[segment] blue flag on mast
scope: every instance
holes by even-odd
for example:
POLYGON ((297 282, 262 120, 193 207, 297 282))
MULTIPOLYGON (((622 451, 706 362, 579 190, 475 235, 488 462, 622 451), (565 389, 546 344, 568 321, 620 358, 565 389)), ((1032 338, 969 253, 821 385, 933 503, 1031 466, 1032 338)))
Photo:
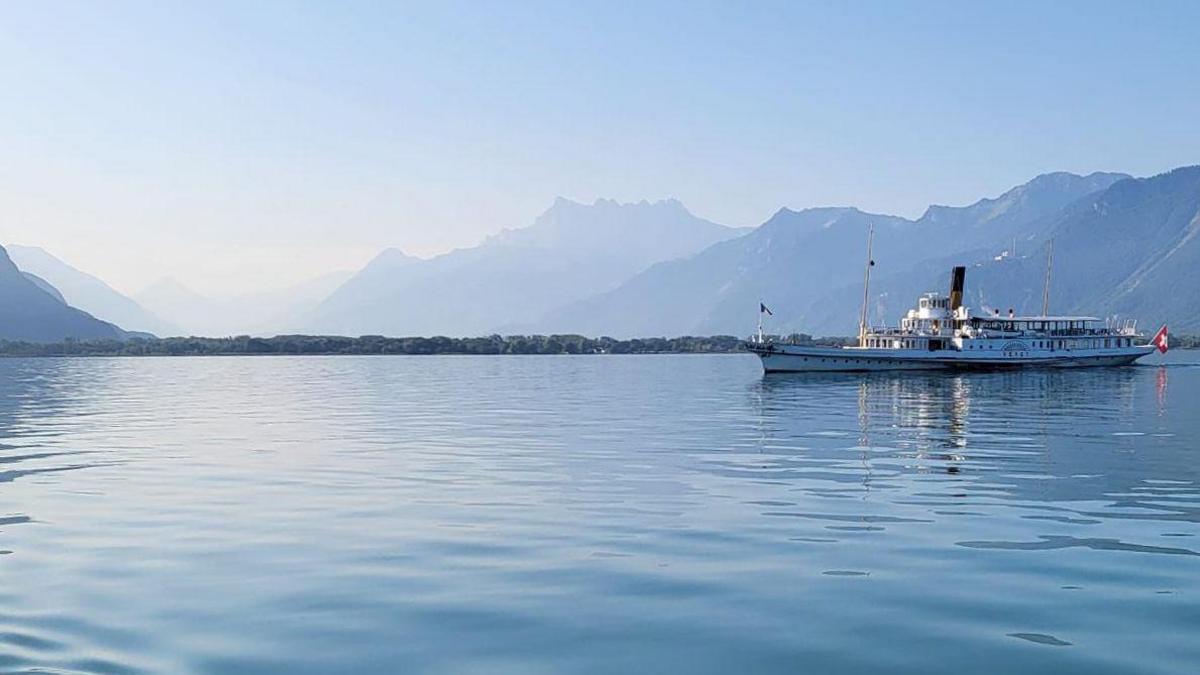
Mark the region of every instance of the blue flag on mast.
POLYGON ((768 315, 773 316, 773 312, 763 303, 760 300, 760 314, 765 313, 768 315))

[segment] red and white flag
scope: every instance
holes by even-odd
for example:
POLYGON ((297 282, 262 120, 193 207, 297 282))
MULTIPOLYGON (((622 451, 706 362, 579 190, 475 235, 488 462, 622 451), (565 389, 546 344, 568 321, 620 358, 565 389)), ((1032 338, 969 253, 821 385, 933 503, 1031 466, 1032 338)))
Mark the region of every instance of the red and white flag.
POLYGON ((1163 325, 1155 335, 1151 342, 1161 353, 1166 353, 1168 350, 1168 329, 1166 325, 1163 325))

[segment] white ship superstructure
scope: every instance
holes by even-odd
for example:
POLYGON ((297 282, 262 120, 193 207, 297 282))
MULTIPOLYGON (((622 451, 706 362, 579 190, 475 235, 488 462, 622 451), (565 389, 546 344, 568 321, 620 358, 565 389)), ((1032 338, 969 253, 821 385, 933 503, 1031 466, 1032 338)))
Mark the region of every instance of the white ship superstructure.
MULTIPOLYGON (((1063 367, 1128 365, 1158 349, 1165 352, 1167 335, 1165 325, 1149 344, 1137 330, 1135 321, 1106 320, 1087 316, 1016 316, 1011 309, 1005 316, 998 311, 974 316, 962 302, 966 268, 954 267, 949 296, 929 292, 919 298, 916 307, 909 310, 896 327, 870 327, 866 321, 866 291, 857 346, 840 347, 809 346, 766 340, 760 327, 758 337, 747 344, 748 349, 761 357, 765 371, 861 371, 907 369, 987 368, 1033 366, 1063 367)), ((865 288, 869 288, 870 258, 869 252, 865 288)))

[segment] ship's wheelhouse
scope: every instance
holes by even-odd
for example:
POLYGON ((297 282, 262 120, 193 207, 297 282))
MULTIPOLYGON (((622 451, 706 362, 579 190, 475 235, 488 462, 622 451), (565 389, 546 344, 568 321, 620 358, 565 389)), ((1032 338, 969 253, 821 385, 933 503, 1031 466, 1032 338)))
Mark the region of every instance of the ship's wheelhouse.
POLYGON ((902 332, 920 335, 941 335, 943 330, 952 327, 952 316, 950 299, 937 293, 927 293, 919 298, 917 307, 909 310, 906 316, 902 318, 900 328, 902 332))

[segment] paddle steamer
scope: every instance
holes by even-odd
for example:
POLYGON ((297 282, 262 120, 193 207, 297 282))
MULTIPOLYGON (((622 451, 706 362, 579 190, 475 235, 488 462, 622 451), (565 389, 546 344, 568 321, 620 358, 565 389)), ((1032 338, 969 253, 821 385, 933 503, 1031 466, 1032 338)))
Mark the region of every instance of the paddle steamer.
MULTIPOLYGON (((1128 365, 1156 350, 1167 351, 1167 330, 1165 325, 1148 344, 1133 321, 1102 320, 1093 316, 1046 316, 1049 291, 1049 257, 1042 315, 1030 316, 1002 315, 998 312, 974 316, 962 302, 966 267, 953 268, 949 296, 927 292, 901 320, 898 327, 871 327, 866 321, 872 260, 869 235, 867 267, 864 284, 864 298, 858 341, 856 346, 835 347, 805 346, 765 338, 760 320, 758 335, 745 346, 760 357, 765 371, 850 371, 994 368, 1039 366, 1052 367, 1111 366, 1128 365)), ((760 304, 760 317, 767 308, 760 304)))

